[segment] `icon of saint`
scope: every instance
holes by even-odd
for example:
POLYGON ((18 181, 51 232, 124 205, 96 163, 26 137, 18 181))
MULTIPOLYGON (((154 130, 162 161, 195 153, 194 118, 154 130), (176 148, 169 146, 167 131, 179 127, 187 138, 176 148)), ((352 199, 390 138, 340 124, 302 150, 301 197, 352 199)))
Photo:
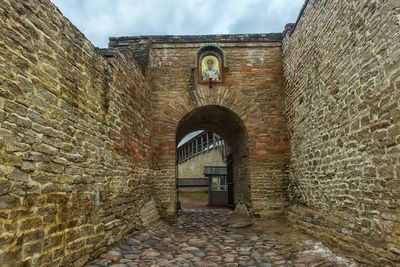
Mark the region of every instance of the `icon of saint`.
POLYGON ((206 60, 205 63, 206 67, 203 66, 202 75, 202 80, 208 80, 210 79, 215 80, 219 80, 220 78, 219 71, 216 65, 216 57, 214 60, 214 57, 209 57, 204 60, 206 60))

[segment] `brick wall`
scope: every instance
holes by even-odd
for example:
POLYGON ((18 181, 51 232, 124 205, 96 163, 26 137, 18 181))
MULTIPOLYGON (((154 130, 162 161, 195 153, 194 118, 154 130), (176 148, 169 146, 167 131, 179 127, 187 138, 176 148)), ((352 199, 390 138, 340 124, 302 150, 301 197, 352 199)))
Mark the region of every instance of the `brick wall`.
POLYGON ((283 70, 281 56, 280 34, 265 35, 177 36, 157 36, 112 38, 110 44, 112 49, 131 49, 141 51, 149 51, 149 62, 150 70, 147 74, 153 90, 153 136, 155 167, 160 205, 166 216, 175 214, 175 161, 176 141, 191 131, 199 129, 213 130, 226 140, 231 138, 233 152, 236 201, 244 203, 255 212, 260 212, 264 215, 274 216, 282 213, 285 205, 285 180, 287 176, 286 168, 288 160, 288 138, 285 118, 283 84, 283 70), (198 48, 203 44, 212 42, 223 49, 229 69, 226 73, 226 79, 224 85, 215 85, 211 89, 206 85, 196 84, 192 68, 195 64, 195 58, 198 48))
POLYGON ((400 50, 399 1, 322 1, 310 0, 293 33, 287 31, 283 43, 283 56, 286 84, 286 111, 290 134, 292 155, 291 159, 289 192, 294 205, 289 208, 288 217, 291 223, 331 244, 356 253, 359 260, 381 266, 400 261, 400 221, 399 217, 400 195, 400 106, 400 50))
MULTIPOLYGON (((79 266, 84 264, 92 253, 97 254, 101 252, 99 248, 118 240, 126 233, 142 226, 139 207, 151 202, 153 177, 150 140, 151 126, 149 115, 151 111, 151 92, 142 73, 129 53, 117 53, 109 58, 110 64, 100 55, 89 41, 47 0, 8 1, 0 1, 0 266, 79 266)), ((147 210, 153 205, 147 204, 147 210)))
POLYGON ((157 221, 159 212, 166 218, 175 216, 176 186, 176 145, 186 133, 201 129, 213 131, 221 135, 232 150, 234 167, 235 201, 264 216, 281 216, 288 205, 287 195, 293 204, 287 210, 289 222, 329 243, 355 253, 361 261, 382 265, 399 261, 400 247, 399 193, 400 189, 399 45, 400 2, 396 0, 372 1, 346 1, 310 0, 292 33, 288 30, 282 43, 280 34, 190 36, 154 36, 111 39, 110 48, 99 52, 48 0, 3 1, 0 7, 0 266, 78 266, 133 231, 157 221), (197 83, 192 69, 198 48, 205 43, 214 43, 223 48, 229 67, 224 84, 211 87, 197 83))

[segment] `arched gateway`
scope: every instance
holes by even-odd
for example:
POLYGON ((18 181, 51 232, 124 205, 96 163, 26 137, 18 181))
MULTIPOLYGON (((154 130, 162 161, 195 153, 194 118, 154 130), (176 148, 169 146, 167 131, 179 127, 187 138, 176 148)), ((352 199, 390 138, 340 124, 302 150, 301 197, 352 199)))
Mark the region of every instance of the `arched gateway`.
POLYGON ((216 105, 207 105, 193 110, 184 116, 179 123, 176 135, 176 143, 178 144, 185 135, 193 131, 205 129, 216 133, 223 138, 228 148, 228 153, 229 157, 232 162, 232 170, 233 174, 229 181, 228 190, 231 196, 231 204, 242 203, 249 208, 251 204, 249 179, 250 175, 248 165, 248 137, 246 127, 238 115, 224 107, 216 105))
POLYGON ((7 0, 0 3, 0 266, 82 266, 93 256, 97 257, 106 246, 119 243, 130 234, 157 221, 160 213, 164 218, 176 216, 176 143, 188 132, 197 129, 209 129, 222 135, 232 148, 236 204, 240 202, 252 213, 258 213, 263 217, 279 216, 284 212, 289 223, 327 243, 350 252, 368 266, 398 266, 400 259, 400 136, 399 30, 400 1, 348 1, 306 0, 296 23, 287 25, 284 33, 188 36, 150 36, 111 38, 108 49, 98 49, 48 0, 7 0), (292 201, 286 209, 286 197, 292 201))
POLYGON ((158 36, 111 38, 109 51, 128 48, 134 51, 137 61, 143 65, 143 71, 150 81, 152 92, 152 136, 155 176, 159 209, 164 217, 175 216, 176 192, 175 174, 176 156, 176 145, 183 136, 193 130, 208 129, 216 132, 224 138, 233 150, 235 189, 235 204, 242 203, 252 213, 259 213, 264 216, 276 216, 282 213, 286 198, 285 185, 287 180, 288 146, 288 136, 285 118, 284 101, 283 71, 281 57, 281 37, 273 34, 253 35, 246 39, 243 35, 219 36, 209 36, 205 40, 203 36, 158 36))

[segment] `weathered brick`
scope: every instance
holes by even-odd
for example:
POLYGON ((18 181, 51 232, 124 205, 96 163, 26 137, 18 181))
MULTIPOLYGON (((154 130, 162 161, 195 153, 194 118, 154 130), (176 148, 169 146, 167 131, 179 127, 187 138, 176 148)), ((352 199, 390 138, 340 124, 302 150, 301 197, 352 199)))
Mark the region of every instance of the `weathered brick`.
POLYGON ((62 165, 56 164, 42 163, 38 163, 36 166, 37 169, 42 171, 56 174, 60 174, 64 173, 64 167, 62 165))
POLYGON ((18 249, 12 250, 10 249, 0 254, 0 264, 4 265, 7 264, 17 264, 17 263, 22 257, 22 252, 21 248, 16 248, 18 249))
POLYGON ((59 187, 61 187, 57 184, 46 184, 46 185, 42 187, 42 193, 54 193, 59 191, 59 187))
POLYGON ((6 247, 10 247, 14 241, 14 237, 12 236, 4 236, 0 237, 0 248, 4 249, 2 248, 6 247))
POLYGON ((8 143, 7 141, 6 146, 6 152, 22 152, 27 151, 30 147, 29 145, 18 143, 8 143))
POLYGON ((58 151, 58 149, 45 144, 41 144, 39 145, 35 145, 33 146, 33 150, 47 154, 53 156, 57 155, 58 151))
POLYGON ((52 255, 48 253, 45 254, 40 256, 32 259, 32 265, 35 266, 56 266, 57 263, 52 260, 52 255), (48 265, 46 264, 47 262, 48 264, 48 265))
POLYGON ((14 181, 23 182, 28 182, 28 177, 27 173, 24 172, 17 168, 15 168, 8 176, 7 174, 7 178, 14 181))
POLYGON ((24 245, 23 251, 24 257, 27 257, 32 256, 36 254, 38 254, 42 251, 43 241, 38 241, 36 242, 24 245))
POLYGON ((25 117, 26 116, 28 112, 26 107, 17 103, 9 101, 6 101, 4 107, 4 111, 8 112, 12 114, 17 114, 17 115, 25 117))
MULTIPOLYGON (((282 42, 285 82, 286 114, 297 114, 288 118, 288 126, 291 133, 291 157, 289 183, 289 191, 293 192, 293 200, 298 206, 289 209, 290 222, 312 234, 346 249, 351 249, 362 255, 368 255, 368 261, 373 265, 380 265, 379 260, 393 258, 395 254, 385 253, 378 243, 399 242, 390 235, 393 218, 382 211, 395 209, 394 199, 399 196, 392 190, 397 186, 392 183, 395 173, 396 160, 392 160, 398 144, 399 128, 399 118, 394 115, 399 113, 398 101, 399 93, 394 91, 395 84, 393 77, 397 71, 391 55, 399 47, 396 40, 390 37, 392 29, 378 36, 379 25, 398 25, 392 9, 396 7, 395 1, 361 3, 356 3, 352 6, 326 0, 318 1, 310 0, 305 9, 293 33, 287 32, 282 42), (324 227, 302 224, 292 213, 300 215, 310 210, 320 210, 328 220, 324 227), (360 39, 368 40, 369 50, 358 50, 360 39), (296 100, 304 97, 307 105, 302 105, 296 100), (330 179, 326 179, 324 173, 331 173, 330 179), (334 235, 330 234, 331 229, 338 230, 334 235), (331 139, 323 139, 326 134, 330 135, 331 139), (381 212, 386 217, 381 223, 381 212), (378 235, 376 228, 382 230, 378 235), (357 32, 357 37, 351 33, 357 32), (315 154, 319 149, 321 154, 315 154)), ((367 260, 360 256, 360 260, 367 260)))
POLYGON ((48 156, 41 153, 35 152, 27 152, 22 158, 25 160, 32 161, 36 161, 40 162, 44 161, 45 162, 50 162, 51 160, 52 159, 48 156))
POLYGON ((8 193, 11 187, 11 183, 9 181, 3 180, 1 178, 0 183, 0 196, 5 195, 8 193))
POLYGON ((58 204, 63 205, 67 203, 68 201, 68 197, 66 195, 62 194, 48 194, 47 196, 46 203, 58 204))
POLYGON ((66 247, 69 251, 73 251, 83 247, 85 245, 85 241, 84 239, 80 239, 80 240, 69 243, 66 247))
POLYGON ((21 170, 25 172, 31 172, 35 170, 35 164, 29 161, 23 161, 21 166, 21 170))
POLYGON ((29 119, 25 119, 16 115, 10 115, 6 120, 9 122, 14 123, 19 126, 25 128, 31 128, 32 124, 32 123, 29 119))
POLYGON ((41 218, 29 218, 22 221, 20 227, 21 230, 27 230, 40 228, 42 226, 43 222, 41 218))
POLYGON ((29 241, 34 241, 43 239, 44 235, 44 234, 43 230, 35 230, 30 232, 22 234, 18 239, 17 242, 17 244, 21 244, 31 242, 29 241))
POLYGON ((5 209, 16 208, 20 206, 20 202, 18 197, 7 195, 3 195, 5 196, 0 196, 0 207, 1 209, 5 209))
POLYGON ((68 254, 63 257, 63 261, 62 266, 69 266, 67 265, 77 260, 81 257, 82 257, 82 252, 83 251, 79 250, 68 254))
POLYGON ((80 236, 80 230, 78 229, 71 229, 66 232, 65 240, 68 244, 69 243, 79 238, 80 236))
POLYGON ((21 196, 34 195, 39 195, 41 191, 40 190, 39 186, 35 185, 29 185, 24 184, 20 185, 14 185, 11 191, 13 194, 21 196))
POLYGON ((32 179, 33 180, 37 182, 45 184, 46 183, 52 183, 57 181, 57 176, 48 174, 46 174, 38 173, 40 174, 34 173, 30 175, 32 179))
POLYGON ((43 249, 46 250, 56 247, 60 247, 58 246, 62 245, 63 235, 56 235, 45 239, 44 242, 43 249))
POLYGON ((46 199, 46 197, 45 196, 29 195, 24 198, 23 203, 24 207, 28 208, 35 207, 39 207, 45 203, 46 199))
POLYGON ((390 0, 390 3, 393 8, 400 8, 400 0, 390 0))

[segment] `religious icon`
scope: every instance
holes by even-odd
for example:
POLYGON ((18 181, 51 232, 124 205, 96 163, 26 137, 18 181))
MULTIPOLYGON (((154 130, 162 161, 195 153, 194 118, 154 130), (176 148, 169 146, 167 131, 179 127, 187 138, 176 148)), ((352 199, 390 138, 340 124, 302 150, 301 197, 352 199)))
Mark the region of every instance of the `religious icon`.
POLYGON ((208 55, 210 56, 205 56, 202 60, 201 64, 202 72, 202 80, 208 80, 212 79, 213 81, 216 80, 220 80, 219 62, 217 57, 216 57, 212 55, 208 55))

